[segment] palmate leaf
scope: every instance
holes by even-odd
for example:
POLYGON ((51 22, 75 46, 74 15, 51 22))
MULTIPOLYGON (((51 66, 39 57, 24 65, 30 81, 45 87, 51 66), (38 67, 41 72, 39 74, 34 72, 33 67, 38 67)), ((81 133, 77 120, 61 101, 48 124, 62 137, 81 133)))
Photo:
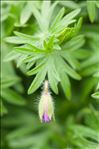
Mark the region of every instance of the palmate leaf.
MULTIPOLYGON (((50 25, 48 29, 48 26, 47 29, 48 34, 46 35, 46 32, 43 31, 42 37, 41 34, 36 34, 38 35, 32 36, 26 35, 18 32, 14 32, 16 36, 9 37, 8 36, 5 40, 10 43, 21 44, 28 43, 32 43, 37 41, 38 39, 39 41, 40 42, 41 42, 41 38, 44 38, 44 36, 47 38, 46 36, 50 35, 51 33, 51 37, 54 33, 54 35, 59 36, 60 33, 61 35, 61 31, 62 31, 71 23, 75 22, 77 20, 73 20, 74 16, 75 18, 76 16, 80 11, 80 9, 75 10, 62 18, 62 17, 64 13, 64 9, 62 9, 56 17, 55 20, 50 24, 52 24, 50 28, 50 25), (18 40, 17 35, 20 38, 20 40, 18 40)), ((54 3, 51 8, 49 8, 51 12, 52 13, 54 9, 54 8, 57 3, 54 3)), ((79 28, 81 23, 78 22, 78 25, 75 27, 76 29, 79 28)), ((42 16, 37 19, 41 20, 41 17, 43 20, 43 16, 42 16)), ((45 19, 45 21, 48 20, 46 21, 50 21, 50 19, 46 18, 48 19, 45 19)), ((39 13, 37 9, 33 6, 35 9, 33 11, 36 9, 37 12, 39 13)), ((50 3, 45 1, 44 1, 44 3, 50 3)), ((46 27, 43 26, 43 29, 45 29, 46 27)), ((50 12, 48 16, 51 15, 50 12)), ((43 13, 39 14, 39 15, 43 15, 41 14, 43 13)), ((36 14, 37 16, 37 13, 36 14)), ((40 24, 41 26, 41 23, 40 24)), ((43 24, 44 26, 44 23, 43 24)))
MULTIPOLYGON (((72 77, 76 79, 80 79, 80 76, 67 65, 64 60, 62 60, 61 57, 59 57, 60 59, 57 59, 56 58, 57 58, 57 54, 56 56, 55 54, 53 59, 53 56, 51 56, 51 57, 48 62, 48 58, 50 57, 46 57, 45 61, 43 58, 41 61, 42 62, 39 62, 37 66, 29 71, 28 72, 27 74, 30 75, 35 75, 33 74, 37 73, 37 77, 34 80, 30 87, 28 92, 29 94, 35 91, 42 83, 45 78, 45 76, 47 73, 48 70, 48 77, 50 85, 53 91, 57 94, 58 92, 57 85, 59 81, 61 82, 62 80, 62 85, 63 89, 66 94, 64 94, 68 97, 66 98, 70 98, 70 83, 67 76, 66 77, 66 73, 70 75, 72 77), (58 64, 58 66, 59 68, 59 65, 64 66, 64 72, 62 75, 61 73, 61 77, 62 77, 60 81, 59 76, 60 68, 58 73, 55 65, 54 67, 55 63, 54 61, 54 57, 57 60, 58 63, 58 60, 60 64, 58 64), (47 67, 47 72, 44 68, 44 71, 42 70, 45 66, 47 67), (67 71, 65 73, 65 70, 67 67, 67 71), (60 60, 61 59, 61 60, 62 62, 60 62, 60 60), (66 81, 65 85, 64 83, 66 81), (36 84, 36 85, 33 84, 37 83, 36 84), (42 76, 42 80, 41 78, 42 76), (65 81, 63 80, 65 79, 65 81)), ((33 58, 32 56, 32 61, 30 62, 33 62, 33 58)))
MULTIPOLYGON (((98 55, 98 46, 94 46, 93 42, 91 39, 92 36, 97 42, 98 38, 98 27, 99 29, 98 20, 98 13, 96 14, 96 18, 95 25, 90 23, 87 19, 88 19, 86 7, 87 2, 83 1, 78 2, 70 1, 59 1, 55 0, 50 2, 49 0, 43 0, 39 1, 33 0, 35 1, 21 1, 16 3, 12 1, 7 1, 8 5, 14 5, 11 8, 10 15, 15 16, 21 23, 18 24, 22 26, 12 24, 17 21, 4 20, 3 24, 4 32, 10 32, 9 35, 4 34, 4 36, 14 36, 9 38, 5 38, 12 44, 8 51, 13 51, 4 59, 8 62, 2 64, 2 68, 6 68, 5 74, 9 77, 3 78, 4 92, 5 90, 3 97, 7 97, 7 99, 2 98, 3 102, 3 113, 6 113, 5 105, 9 113, 2 118, 2 124, 3 140, 1 143, 1 149, 63 149, 67 148, 76 149, 98 149, 99 147, 98 135, 99 129, 99 115, 98 111, 94 113, 89 111, 90 109, 88 106, 87 112, 83 114, 84 107, 87 107, 91 102, 98 110, 98 102, 99 100, 86 98, 87 90, 91 91, 95 86, 95 91, 90 92, 93 93, 96 91, 96 87, 98 78, 97 71, 97 64, 98 60, 94 57, 98 55), (33 101, 37 103, 36 99, 39 94, 39 87, 41 86, 45 79, 47 79, 49 83, 50 90, 54 92, 57 96, 56 111, 55 109, 56 116, 59 115, 54 122, 47 124, 40 123, 37 117, 37 113, 33 101), (81 26, 81 22, 77 21, 74 25, 73 22, 76 21, 76 16, 69 20, 63 20, 68 14, 68 12, 75 13, 76 15, 76 10, 72 12, 72 8, 73 9, 79 8, 78 7, 82 8, 80 16, 84 16, 83 25, 85 25, 84 31, 80 32, 85 36, 79 35, 79 29, 81 26), (24 105, 23 100, 19 96, 15 96, 15 93, 11 98, 12 92, 6 92, 6 88, 17 93, 20 95, 21 91, 19 85, 22 85, 23 83, 25 90, 21 96, 24 98, 25 96, 27 99, 27 104, 24 108, 19 106, 24 105), (16 60, 12 62, 12 65, 16 72, 22 79, 21 84, 14 74, 12 77, 10 70, 5 67, 9 62, 7 60, 16 60), (26 90, 30 82, 31 86, 29 92, 35 94, 29 95, 28 98, 26 96, 26 90), (14 27, 13 30, 17 30, 17 32, 12 32, 10 25, 14 27), (21 71, 23 66, 25 71, 24 75, 21 71), (80 74, 84 77, 82 81, 79 81, 81 78, 80 74), (29 9, 26 9, 28 3, 30 3, 29 9), (62 8, 60 3, 68 8, 62 8), (66 101, 64 96, 65 95, 67 100, 68 99, 73 101, 66 101), (54 1, 58 2, 60 5, 56 5, 54 1), (18 7, 22 6, 20 13, 18 7), (85 83, 83 88, 81 88, 82 83, 85 83), (92 34, 88 33, 88 30, 92 31, 92 34), (36 13, 37 11, 40 15, 40 18, 36 13), (21 67, 17 69, 15 65, 16 65, 21 67), (6 22, 8 24, 6 28, 5 26, 6 22), (35 5, 40 2, 39 6, 35 5), (50 30, 52 25, 53 31, 50 30), (85 27, 88 23, 88 28, 85 27), (82 102, 81 99, 82 97, 84 97, 82 102), (81 90, 82 94, 79 94, 81 90), (68 123, 68 117, 70 118, 68 123), (85 81, 88 79, 88 82, 85 81), (67 23, 71 23, 70 25, 67 23)), ((3 48, 2 52, 3 50, 7 48, 3 48)))
MULTIPOLYGON (((54 93, 58 94, 58 85, 59 81, 67 98, 70 99, 71 97, 71 89, 70 85, 69 76, 75 79, 80 80, 81 78, 80 76, 75 70, 79 69, 80 65, 77 59, 77 58, 72 56, 72 52, 77 50, 81 48, 84 43, 84 39, 83 35, 75 36, 78 32, 81 26, 81 18, 78 22, 73 28, 73 30, 70 34, 66 35, 67 33, 68 28, 67 26, 75 21, 73 17, 76 17, 80 11, 80 9, 75 10, 65 16, 64 15, 64 8, 61 9, 58 14, 52 22, 50 24, 50 20, 54 9, 57 4, 57 2, 51 5, 50 1, 43 1, 42 4, 41 13, 36 7, 32 10, 35 17, 40 27, 40 28, 42 32, 42 28, 44 29, 43 33, 38 33, 32 36, 33 35, 27 35, 16 31, 14 33, 16 36, 6 38, 6 41, 11 43, 18 44, 18 46, 14 48, 15 52, 19 53, 14 56, 14 52, 10 54, 6 57, 6 61, 9 60, 16 58, 18 62, 17 66, 21 66, 24 62, 28 70, 27 71, 27 75, 36 75, 34 79, 29 88, 28 92, 29 94, 35 92, 41 85, 47 76, 50 86, 54 93), (62 40, 60 37, 64 31, 65 30, 64 38, 62 40), (45 29, 49 33, 45 34, 45 29), (65 39, 68 39, 66 43, 64 43, 65 39), (61 68, 62 70, 63 73, 60 73, 61 68), (34 67, 31 66, 34 65, 34 67), (56 63, 55 61, 56 58, 56 63)), ((31 4, 32 6, 32 1, 31 4)))
MULTIPOLYGON (((99 37, 99 35, 96 41, 93 41, 95 40, 94 37, 93 38, 94 40, 91 40, 89 43, 90 47, 92 51, 89 53, 91 53, 89 58, 85 60, 82 64, 82 68, 86 68, 96 64, 98 65, 99 63, 99 52, 98 47, 99 49, 99 42, 98 44, 99 39, 98 41, 99 37)), ((98 66, 97 67, 98 69, 98 66)), ((97 69, 96 68, 96 70, 97 70, 97 69)))
MULTIPOLYGON (((11 104, 21 106, 25 105, 25 103, 26 103, 24 99, 20 93, 24 92, 23 91, 23 87, 21 83, 20 84, 21 80, 18 76, 17 76, 13 68, 13 66, 11 62, 7 62, 7 63, 3 61, 3 60, 5 53, 8 53, 8 50, 12 47, 10 47, 3 42, 2 41, 2 45, 1 50, 2 50, 1 55, 1 78, 0 76, 1 82, 1 91, 2 107, 1 112, 2 115, 8 113, 9 111, 7 107, 7 104, 11 104)), ((11 61, 13 58, 18 58, 19 54, 14 51, 13 53, 12 51, 13 55, 14 56, 11 55, 7 57, 10 58, 11 61)))
MULTIPOLYGON (((41 70, 45 67, 47 67, 48 74, 48 77, 50 85, 53 91, 57 94, 58 92, 57 85, 59 81, 62 82, 60 81, 65 82, 59 79, 59 73, 56 68, 56 66, 54 60, 55 59, 56 59, 58 55, 57 56, 57 52, 53 53, 52 55, 49 56, 50 52, 48 55, 48 57, 46 51, 45 54, 43 55, 43 59, 41 56, 41 59, 35 68, 32 69, 27 72, 28 75, 33 75, 37 73, 38 76, 38 74, 41 75, 39 74, 44 72, 41 70), (54 54, 54 58, 53 55, 53 54, 54 54), (47 57, 45 57, 46 55, 47 57)), ((59 67, 64 66, 64 71, 65 69, 68 70, 63 72, 66 73, 72 77, 79 80, 80 78, 80 77, 74 70, 69 67, 61 57, 61 55, 58 57, 57 62, 59 61, 61 63, 57 65, 60 66, 58 65, 62 65, 59 67)), ((37 85, 34 85, 35 79, 34 81, 30 88, 28 93, 31 93, 35 91, 42 83, 44 79, 46 74, 47 74, 47 72, 44 70, 46 73, 42 74, 43 79, 38 81, 39 82, 40 82, 39 86, 38 84, 35 90, 35 86, 37 85), (44 74, 44 78, 43 76, 44 74)), ((63 84, 65 83, 62 83, 62 85, 64 91, 66 86, 68 92, 68 89, 70 93, 70 83, 67 76, 61 74, 63 79, 64 78, 67 80, 64 86, 63 84), (66 84, 69 84, 69 90, 68 88, 66 84)), ((31 61, 30 60, 29 58, 27 61, 28 63, 29 61, 32 62, 33 62, 33 57, 30 58, 32 58, 31 61)), ((66 52, 68 56, 69 52, 65 51, 63 52, 65 53, 66 52)), ((39 54, 36 56, 40 56, 40 53, 37 52, 39 54)), ((60 51, 60 55, 61 54, 63 51, 60 51)), ((25 62, 25 59, 22 61, 25 62)), ((72 60, 75 61, 76 61, 76 59, 72 60)), ((75 63, 79 64, 78 62, 75 63)), ((71 95, 69 95, 68 98, 70 98, 69 96, 71 95)), ((66 94, 68 95, 69 94, 71 93, 66 94)), ((28 48, 27 51, 28 53, 28 48)), ((41 52, 42 54, 42 49, 41 52)), ((34 52, 36 53, 36 51, 34 52)), ((35 59, 35 56, 34 57, 35 59)))
POLYGON ((35 79, 33 80, 33 85, 32 83, 29 89, 29 92, 27 93, 31 93, 31 91, 34 92, 35 90, 35 86, 34 84, 37 83, 38 80, 39 85, 37 86, 36 84, 37 88, 42 84, 42 83, 45 78, 45 77, 47 74, 48 72, 48 79, 51 87, 53 91, 57 94, 58 93, 57 84, 58 80, 59 82, 59 77, 54 65, 53 60, 53 58, 49 56, 50 57, 48 57, 45 59, 41 60, 41 62, 34 68, 27 72, 29 75, 33 75, 33 74, 37 73, 37 75, 35 79))
POLYGON ((10 130, 8 129, 12 127, 15 128, 17 128, 8 132, 6 136, 5 137, 6 139, 9 143, 9 147, 12 148, 25 148, 23 149, 30 148, 36 148, 40 149, 47 144, 51 133, 50 134, 50 130, 46 130, 47 126, 45 126, 40 123, 39 122, 36 115, 31 112, 25 108, 24 107, 24 111, 22 108, 13 107, 14 112, 13 113, 11 107, 9 111, 9 115, 7 115, 5 119, 2 120, 3 126, 4 127, 6 127, 6 130, 10 130), (43 128, 44 126, 44 132, 40 132, 39 134, 35 134, 35 132, 43 128), (40 140, 38 144, 37 141, 37 140, 40 140))
POLYGON ((45 77, 45 74, 46 76, 48 71, 48 78, 51 89, 57 94, 58 93, 58 89, 57 88, 58 82, 62 83, 63 91, 64 89, 66 97, 70 99, 70 83, 67 75, 65 74, 67 74, 75 79, 81 79, 81 78, 72 68, 68 66, 62 57, 57 52, 53 53, 52 55, 48 55, 45 60, 43 58, 37 65, 37 66, 29 71, 28 72, 29 75, 35 75, 33 74, 37 73, 37 75, 32 84, 30 87, 29 92, 27 93, 31 93, 35 91, 41 84, 43 81, 45 77), (36 89, 35 88, 36 85, 34 85, 37 81, 38 83, 36 84, 38 84, 36 89), (64 85, 65 80, 66 82, 64 85), (61 69, 61 73, 60 71, 61 69))
POLYGON ((81 136, 82 137, 86 137, 90 138, 91 136, 91 138, 96 140, 98 142, 99 141, 98 138, 98 133, 95 131, 87 127, 81 126, 77 125, 79 126, 75 125, 77 126, 73 126, 72 130, 73 128, 75 132, 76 131, 75 133, 80 137, 81 136))
POLYGON ((52 16, 54 10, 58 2, 59 1, 57 1, 51 5, 50 2, 51 1, 43 1, 42 6, 41 14, 33 5, 34 10, 33 8, 32 10, 34 15, 38 23, 41 30, 41 31, 45 32, 43 31, 48 31, 48 30, 52 33, 56 34, 58 33, 64 29, 70 24, 76 21, 77 20, 73 20, 75 16, 76 17, 79 14, 80 10, 81 9, 77 9, 73 11, 67 15, 63 17, 64 13, 64 9, 61 9, 57 16, 56 16, 54 20, 51 24, 50 26, 50 20, 52 16), (46 7, 45 8, 45 9, 42 8, 46 7))
POLYGON ((84 149, 82 148, 89 149, 92 147, 95 148, 99 145, 98 144, 86 137, 88 132, 92 134, 93 132, 95 135, 95 132, 91 129, 90 128, 83 125, 74 124, 70 123, 68 131, 70 132, 67 132, 68 137, 66 138, 70 138, 70 137, 72 138, 68 140, 71 142, 67 144, 72 144, 72 146, 78 149, 84 149))
POLYGON ((97 148, 99 147, 99 112, 97 111, 92 107, 91 108, 87 108, 84 115, 84 124, 86 125, 73 124, 69 125, 69 130, 71 134, 72 132, 72 137, 70 142, 76 146, 74 147, 80 148, 78 149, 83 149, 83 148, 87 149, 94 148, 92 149, 97 148))
POLYGON ((83 85, 83 91, 81 95, 81 99, 82 97, 84 101, 84 98, 86 98, 98 82, 99 81, 99 77, 97 74, 96 77, 94 75, 98 73, 99 67, 99 35, 95 32, 93 32, 89 29, 85 34, 86 38, 87 36, 88 42, 88 47, 89 45, 88 49, 90 50, 89 53, 89 57, 88 55, 87 59, 84 60, 81 65, 82 70, 81 70, 80 74, 85 77, 88 77, 88 79, 87 79, 82 83, 83 85), (88 83, 88 87, 87 85, 88 83))

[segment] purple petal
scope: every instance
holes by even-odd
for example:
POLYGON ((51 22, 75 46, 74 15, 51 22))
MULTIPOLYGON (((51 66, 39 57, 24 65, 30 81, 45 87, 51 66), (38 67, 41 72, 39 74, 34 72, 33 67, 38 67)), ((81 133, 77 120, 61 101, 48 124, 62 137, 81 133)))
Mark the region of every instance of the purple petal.
POLYGON ((42 119, 43 122, 49 122, 51 120, 47 114, 45 113, 44 112, 42 119))

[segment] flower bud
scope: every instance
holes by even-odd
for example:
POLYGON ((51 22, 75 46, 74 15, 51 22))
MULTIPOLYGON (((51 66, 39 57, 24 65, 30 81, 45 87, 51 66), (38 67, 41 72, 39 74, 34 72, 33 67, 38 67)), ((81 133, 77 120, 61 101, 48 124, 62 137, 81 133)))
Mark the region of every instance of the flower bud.
POLYGON ((44 84, 44 88, 42 93, 41 98, 39 102, 39 115, 41 122, 50 122, 53 118, 54 120, 54 107, 53 100, 50 94, 48 85, 48 81, 46 80, 44 84))

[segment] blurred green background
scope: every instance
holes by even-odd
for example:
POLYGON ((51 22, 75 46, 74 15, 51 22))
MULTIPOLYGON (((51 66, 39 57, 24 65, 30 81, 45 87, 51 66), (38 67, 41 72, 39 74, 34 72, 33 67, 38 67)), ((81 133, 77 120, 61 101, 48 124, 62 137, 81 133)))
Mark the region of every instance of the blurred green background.
MULTIPOLYGON (((1 141, 1 149, 99 149, 99 1, 95 0, 91 1, 82 1, 78 0, 64 1, 51 1, 51 5, 57 2, 57 6, 56 6, 53 14, 56 16, 60 9, 64 7, 65 9, 65 15, 71 12, 76 9, 81 8, 80 14, 76 17, 78 21, 80 17, 84 18, 78 34, 83 34, 83 41, 76 39, 75 45, 81 44, 79 48, 72 56, 77 58, 80 64, 78 72, 82 78, 81 80, 75 80, 72 78, 70 78, 71 88, 71 101, 65 96, 60 84, 58 85, 59 92, 57 96, 52 90, 51 92, 55 105, 55 118, 56 120, 49 123, 41 123, 39 119, 38 112, 38 105, 43 85, 33 93, 29 96, 27 93, 29 86, 34 78, 34 76, 28 76, 26 72, 26 65, 21 63, 19 58, 16 58, 17 54, 8 55, 8 53, 12 51, 14 46, 6 42, 5 38, 9 36, 14 36, 13 32, 17 31, 25 34, 32 35, 36 32, 38 32, 38 28, 37 21, 34 16, 35 16, 34 11, 32 12, 30 8, 32 2, 34 8, 40 12, 44 1, 12 1, 2 1, 1 2, 1 111, 1 132, 2 136, 1 141), (13 60, 13 61, 5 61, 7 54, 9 60, 13 60), (17 60, 14 60, 14 56, 17 60)), ((70 33, 69 34, 65 42, 69 41, 73 38, 70 33)), ((76 63, 72 57, 72 65, 76 63)), ((69 29, 73 27, 71 25, 69 29)), ((13 44, 14 40, 13 38, 12 42, 13 44)))

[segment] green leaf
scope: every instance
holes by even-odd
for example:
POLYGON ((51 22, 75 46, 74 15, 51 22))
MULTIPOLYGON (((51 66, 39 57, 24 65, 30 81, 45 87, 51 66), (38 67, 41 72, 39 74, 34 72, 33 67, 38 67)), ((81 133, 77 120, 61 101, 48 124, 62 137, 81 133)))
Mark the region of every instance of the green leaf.
POLYGON ((37 66, 27 72, 27 75, 33 75, 39 72, 46 62, 46 59, 43 59, 37 66))
POLYGON ((96 4, 99 9, 99 1, 95 1, 96 4))
POLYGON ((75 34, 79 33, 80 30, 82 26, 83 18, 81 16, 78 21, 75 25, 74 27, 75 29, 74 33, 75 31, 75 34))
POLYGON ((34 53, 33 49, 27 48, 26 46, 22 46, 20 47, 14 47, 14 49, 20 53, 24 54, 28 54, 27 55, 31 53, 32 55, 34 53))
POLYGON ((1 87, 4 88, 10 87, 19 82, 20 80, 20 78, 19 78, 16 76, 17 77, 13 76, 10 75, 9 77, 7 76, 3 76, 1 79, 1 87))
POLYGON ((27 62, 31 62, 36 61, 44 57, 46 55, 42 54, 34 54, 36 53, 32 54, 25 59, 24 62, 26 63, 27 62))
POLYGON ((14 47, 15 50, 23 54, 27 54, 30 55, 28 54, 41 53, 45 53, 45 50, 37 47, 33 45, 29 44, 21 46, 18 47, 14 47))
POLYGON ((82 83, 82 86, 83 90, 81 90, 81 100, 85 100, 88 96, 89 94, 97 83, 98 79, 99 78, 93 77, 91 78, 90 78, 86 80, 82 83))
POLYGON ((84 42, 85 42, 84 37, 83 35, 79 35, 75 37, 74 37, 70 40, 67 42, 65 42, 67 43, 63 45, 63 49, 66 50, 64 49, 69 50, 71 49, 72 50, 76 50, 83 46, 84 42))
POLYGON ((16 36, 12 36, 10 37, 6 37, 5 40, 6 42, 14 44, 23 44, 27 41, 16 36))
POLYGON ((99 92, 95 92, 97 93, 93 93, 91 96, 96 99, 99 99, 99 92))
POLYGON ((64 20, 70 20, 77 16, 80 12, 82 10, 79 8, 75 10, 74 10, 68 14, 62 19, 64 20))
POLYGON ((26 65, 26 69, 29 70, 35 63, 35 61, 31 62, 30 62, 26 65))
POLYGON ((66 98, 70 100, 71 98, 71 88, 69 79, 67 75, 66 74, 65 69, 65 65, 61 62, 60 57, 61 56, 56 55, 58 56, 53 57, 55 58, 55 65, 59 75, 60 79, 60 83, 62 87, 66 97, 68 97, 66 98), (60 70, 61 70, 61 71, 60 72, 60 70))
POLYGON ((25 58, 26 60, 27 55, 21 55, 17 61, 17 67, 21 66, 24 62, 25 58))
POLYGON ((16 59, 20 56, 20 53, 17 53, 17 52, 13 50, 14 51, 9 52, 6 56, 5 55, 4 62, 10 61, 16 59))
POLYGON ((36 91, 40 86, 44 80, 47 72, 46 71, 46 67, 42 68, 36 76, 32 83, 31 84, 28 90, 28 94, 30 94, 36 91))
POLYGON ((31 41, 32 42, 38 40, 38 37, 35 37, 31 35, 26 35, 28 34, 21 33, 17 31, 14 31, 14 34, 23 39, 27 41, 31 41))
POLYGON ((3 89, 1 94, 2 98, 6 100, 8 102, 12 104, 21 105, 19 106, 24 105, 25 105, 25 101, 22 96, 21 98, 21 94, 20 96, 16 91, 6 88, 8 89, 3 89))
POLYGON ((94 64, 95 64, 99 63, 99 51, 95 52, 93 52, 92 55, 89 55, 91 56, 82 63, 82 68, 88 67, 94 64))
POLYGON ((86 68, 81 71, 81 75, 86 76, 94 75, 94 74, 97 70, 97 69, 99 66, 99 64, 98 63, 91 65, 87 67, 84 67, 86 68))
POLYGON ((82 60, 89 57, 91 55, 91 51, 90 53, 87 49, 82 49, 80 48, 79 50, 75 50, 70 53, 77 59, 81 59, 82 60))
POLYGON ((49 39, 47 46, 47 49, 52 49, 54 44, 55 38, 54 36, 51 36, 49 39))
POLYGON ((77 9, 68 14, 64 17, 63 18, 62 20, 58 22, 56 26, 55 25, 51 31, 51 32, 55 33, 59 33, 60 32, 64 29, 70 24, 75 22, 76 20, 72 19, 77 16, 75 15, 78 15, 80 11, 80 9, 77 9))
MULTIPOLYGON (((96 110, 91 104, 90 108, 90 112, 88 109, 88 112, 85 117, 85 123, 89 126, 91 126, 89 127, 96 131, 98 136, 99 136, 99 115, 98 110, 96 110)), ((99 143, 99 140, 98 141, 99 143)))
POLYGON ((58 87, 57 86, 58 82, 55 77, 55 75, 53 71, 50 70, 52 69, 48 69, 48 77, 49 83, 51 88, 55 94, 58 94, 58 87))
POLYGON ((99 141, 98 138, 98 133, 92 129, 91 128, 79 125, 76 125, 72 126, 72 130, 73 128, 76 136, 77 135, 80 137, 90 137, 88 138, 93 139, 97 141, 98 142, 99 141))
POLYGON ((55 67, 54 60, 53 58, 55 57, 51 56, 50 57, 48 60, 48 78, 50 86, 54 93, 58 94, 58 86, 57 88, 58 83, 60 80, 59 74, 58 73, 55 67))
MULTIPOLYGON (((33 132, 34 128, 33 125, 31 128, 31 125, 28 125, 28 130, 26 126, 24 126, 18 129, 13 131, 7 135, 7 139, 9 140, 10 139, 15 139, 20 138, 27 135, 31 132, 33 132)), ((38 127, 38 126, 37 125, 37 127, 38 127)))
POLYGON ((37 9, 33 3, 31 3, 31 7, 32 5, 31 10, 32 12, 37 21, 37 23, 38 23, 41 30, 42 30, 42 26, 41 17, 39 10, 37 9))
POLYGON ((30 5, 31 4, 27 2, 26 6, 24 7, 21 13, 20 17, 20 21, 21 25, 23 25, 27 22, 30 17, 32 13, 30 7, 31 9, 30 5))
POLYGON ((49 25, 51 20, 51 19, 54 12, 53 12, 58 3, 58 1, 55 1, 51 6, 49 10, 48 18, 49 22, 49 25))
POLYGON ((77 59, 72 56, 72 52, 69 53, 69 52, 62 51, 61 54, 62 52, 62 57, 75 69, 79 69, 80 67, 80 63, 76 60, 77 59))
POLYGON ((77 2, 71 1, 59 1, 59 5, 60 4, 65 7, 67 7, 71 9, 74 9, 79 8, 79 4, 75 3, 77 2))
POLYGON ((34 52, 41 53, 45 53, 46 50, 43 49, 36 46, 32 44, 27 44, 26 47, 33 50, 34 52))
POLYGON ((50 6, 51 2, 49 1, 45 1, 45 0, 42 2, 41 15, 42 19, 41 22, 42 20, 43 30, 48 30, 49 22, 49 14, 50 6))
POLYGON ((91 22, 93 23, 95 19, 96 11, 95 1, 91 1, 87 0, 87 9, 89 16, 91 22))
POLYGON ((14 32, 16 36, 17 35, 17 36, 6 37, 5 39, 6 42, 8 42, 8 43, 12 43, 12 44, 25 44, 25 43, 31 44, 34 43, 34 41, 39 40, 39 38, 38 37, 30 36, 31 35, 24 34, 16 31, 14 32), (18 37, 17 37, 18 36, 18 37))
POLYGON ((60 61, 65 67, 65 72, 70 76, 75 79, 80 80, 81 78, 81 76, 77 73, 70 67, 69 66, 69 65, 65 63, 63 59, 60 57, 60 61))
POLYGON ((10 6, 7 6, 5 10, 2 6, 1 4, 1 22, 5 21, 8 17, 10 14, 10 6))
POLYGON ((0 115, 2 116, 7 113, 7 110, 2 101, 1 99, 0 110, 0 115))
POLYGON ((65 9, 63 7, 59 12, 57 16, 55 18, 51 25, 50 29, 51 29, 56 26, 59 21, 60 21, 63 16, 65 12, 65 9))
POLYGON ((61 72, 63 73, 60 73, 61 80, 61 84, 65 95, 70 101, 71 98, 71 87, 70 82, 68 77, 65 73, 61 72))
POLYGON ((33 14, 37 21, 39 26, 42 31, 47 31, 48 29, 48 28, 52 14, 54 9, 58 2, 53 3, 50 7, 50 1, 43 1, 42 4, 42 8, 41 12, 42 10, 41 15, 39 11, 36 7, 33 6, 35 5, 32 5, 32 10, 33 14))
POLYGON ((96 77, 99 77, 99 71, 98 71, 92 76, 96 77))

